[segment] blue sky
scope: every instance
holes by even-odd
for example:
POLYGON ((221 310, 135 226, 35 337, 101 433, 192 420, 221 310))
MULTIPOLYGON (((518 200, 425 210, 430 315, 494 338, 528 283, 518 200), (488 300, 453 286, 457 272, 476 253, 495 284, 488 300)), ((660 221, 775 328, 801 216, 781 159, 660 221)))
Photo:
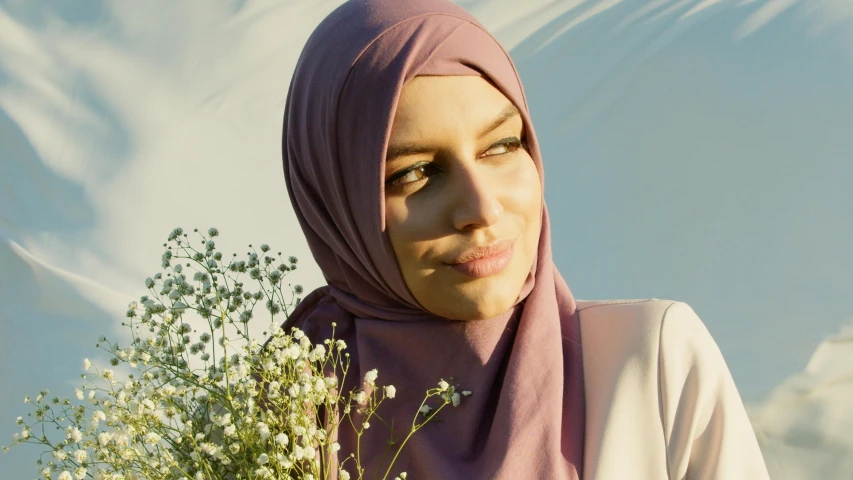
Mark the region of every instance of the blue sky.
POLYGON ((853 139, 851 47, 836 30, 809 32, 805 8, 791 7, 745 38, 734 38, 739 27, 760 4, 739 8, 728 2, 697 14, 689 26, 679 26, 679 12, 646 22, 639 20, 618 29, 639 3, 624 1, 541 47, 551 32, 583 13, 581 7, 551 21, 512 50, 526 87, 546 163, 546 197, 553 220, 556 262, 577 296, 584 298, 658 297, 682 300, 692 304, 717 339, 745 399, 755 400, 803 366, 818 343, 853 315, 853 139))

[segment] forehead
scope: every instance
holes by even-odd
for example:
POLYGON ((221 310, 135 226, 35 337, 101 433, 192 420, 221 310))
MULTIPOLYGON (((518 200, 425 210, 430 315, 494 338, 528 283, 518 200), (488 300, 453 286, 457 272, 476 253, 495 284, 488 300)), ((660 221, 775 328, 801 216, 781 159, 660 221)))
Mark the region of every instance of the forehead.
POLYGON ((456 118, 460 117, 470 120, 485 118, 494 115, 512 102, 489 80, 483 76, 461 75, 459 76, 416 76, 403 87, 398 103, 394 119, 395 128, 411 126, 426 122, 433 122, 443 116, 449 121, 449 114, 456 118))

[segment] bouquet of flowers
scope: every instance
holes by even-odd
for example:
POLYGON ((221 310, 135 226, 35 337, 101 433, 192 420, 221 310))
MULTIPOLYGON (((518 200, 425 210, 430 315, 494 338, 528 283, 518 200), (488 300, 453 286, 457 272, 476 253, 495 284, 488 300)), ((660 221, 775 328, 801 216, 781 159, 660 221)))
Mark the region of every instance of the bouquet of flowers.
MULTIPOLYGON (((110 368, 97 369, 87 358, 83 362, 82 387, 75 390, 77 403, 68 398, 49 397, 48 389, 23 401, 34 406, 34 412, 16 419, 22 430, 14 435, 13 446, 23 443, 39 444, 48 448, 35 463, 42 479, 211 479, 361 479, 366 475, 357 452, 341 452, 336 440, 339 428, 354 428, 358 441, 381 404, 396 397, 395 385, 377 385, 378 370, 366 371, 361 388, 341 393, 349 364, 346 342, 333 336, 314 345, 300 329, 283 330, 274 322, 300 301, 301 286, 290 286, 290 299, 285 299, 283 278, 298 267, 296 257, 273 256, 267 244, 248 252, 247 260, 225 260, 215 247, 216 228, 198 234, 197 249, 179 227, 168 236, 161 272, 144 281, 150 293, 129 305, 126 323, 132 342, 124 348, 102 336, 96 345, 110 355, 110 365, 127 372, 125 376, 110 368), (248 325, 259 302, 264 305, 271 321, 264 346, 249 336, 248 325), (250 285, 239 281, 248 273, 250 285), (58 432, 49 432, 46 425, 53 424, 58 432), (191 321, 204 326, 194 329, 191 321)), ((456 386, 441 379, 436 387, 428 390, 404 439, 389 439, 390 462, 375 478, 390 478, 395 460, 409 438, 448 405, 457 406, 461 398, 456 386)), ((406 479, 405 471, 393 478, 406 479)))

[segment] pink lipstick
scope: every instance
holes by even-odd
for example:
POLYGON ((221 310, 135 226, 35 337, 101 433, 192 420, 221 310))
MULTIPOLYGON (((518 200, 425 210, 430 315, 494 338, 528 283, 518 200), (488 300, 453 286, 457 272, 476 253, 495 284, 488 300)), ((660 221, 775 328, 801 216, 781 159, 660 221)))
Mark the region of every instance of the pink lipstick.
POLYGON ((484 278, 495 274, 503 270, 509 263, 512 258, 514 241, 506 241, 504 242, 499 242, 491 246, 474 250, 459 256, 457 260, 462 260, 449 264, 456 270, 466 275, 477 278, 484 278))

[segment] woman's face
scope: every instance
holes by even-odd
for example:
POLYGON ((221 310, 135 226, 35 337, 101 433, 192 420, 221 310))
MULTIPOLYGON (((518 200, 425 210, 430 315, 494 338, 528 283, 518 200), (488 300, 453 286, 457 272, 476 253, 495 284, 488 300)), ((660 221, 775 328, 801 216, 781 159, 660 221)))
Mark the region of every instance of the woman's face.
POLYGON ((476 76, 417 76, 404 86, 393 122, 385 168, 385 216, 387 232, 407 286, 421 305, 433 314, 457 320, 474 320, 491 318, 508 310, 514 303, 528 275, 537 250, 541 221, 542 192, 538 172, 525 144, 525 131, 522 118, 511 102, 486 79, 476 76), (476 252, 484 247, 492 249, 487 252, 476 252))

